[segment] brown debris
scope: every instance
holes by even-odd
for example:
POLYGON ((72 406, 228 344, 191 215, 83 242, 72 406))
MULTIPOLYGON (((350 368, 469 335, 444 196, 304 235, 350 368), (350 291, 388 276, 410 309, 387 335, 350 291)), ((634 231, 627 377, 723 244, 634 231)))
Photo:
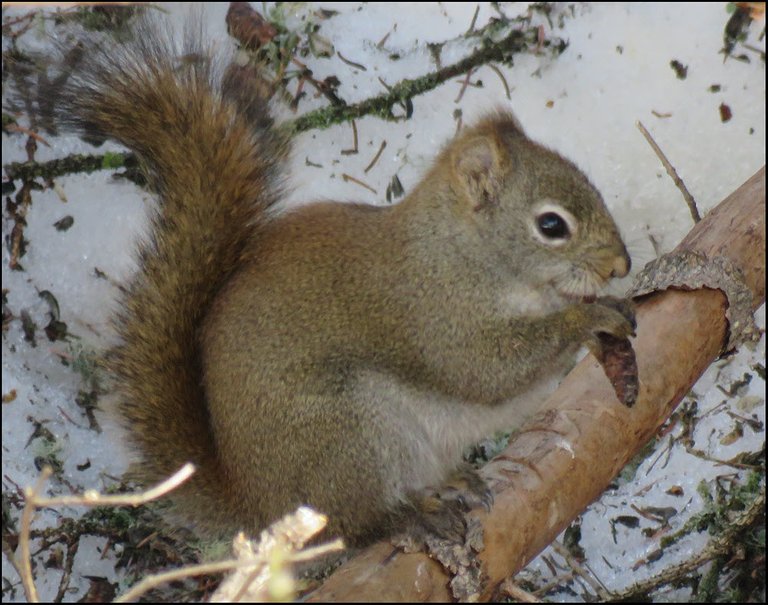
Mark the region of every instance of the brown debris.
POLYGON ((598 360, 615 391, 618 398, 624 405, 631 407, 635 404, 639 390, 638 368, 634 350, 628 339, 621 339, 609 334, 603 333, 599 337, 602 348, 598 355, 598 360))
POLYGON ((268 43, 278 34, 276 28, 246 2, 231 2, 226 18, 228 33, 242 44, 247 50, 256 50, 268 43))

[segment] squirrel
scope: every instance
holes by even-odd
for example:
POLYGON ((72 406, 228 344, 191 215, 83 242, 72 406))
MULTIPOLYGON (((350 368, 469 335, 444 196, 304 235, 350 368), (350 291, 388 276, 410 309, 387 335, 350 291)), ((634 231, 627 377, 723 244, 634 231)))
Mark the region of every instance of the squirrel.
POLYGON ((329 515, 326 535, 340 536, 359 546, 412 524, 447 536, 461 530, 466 507, 490 502, 482 478, 462 463, 462 451, 488 434, 518 426, 526 413, 525 394, 565 370, 580 346, 599 347, 599 333, 625 338, 635 329, 632 308, 625 300, 595 297, 607 280, 627 275, 631 262, 618 229, 596 188, 573 163, 529 139, 511 112, 497 111, 448 141, 419 183, 401 202, 387 207, 324 201, 277 213, 288 142, 271 123, 260 80, 252 67, 221 66, 198 35, 187 35, 182 49, 156 27, 138 25, 132 40, 85 53, 60 98, 60 119, 82 130, 114 139, 135 152, 158 201, 147 240, 139 246, 139 268, 125 290, 116 323, 120 342, 107 357, 119 397, 118 412, 139 455, 138 471, 146 484, 164 479, 190 460, 198 473, 171 496, 177 514, 203 536, 226 536, 237 530, 256 532, 303 503, 329 515))

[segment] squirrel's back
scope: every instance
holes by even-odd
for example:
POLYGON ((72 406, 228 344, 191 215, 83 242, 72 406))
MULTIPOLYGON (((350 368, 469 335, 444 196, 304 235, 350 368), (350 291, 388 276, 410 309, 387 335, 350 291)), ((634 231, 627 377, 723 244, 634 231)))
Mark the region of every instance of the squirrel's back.
POLYGON ((136 469, 142 482, 150 483, 164 479, 190 460, 197 465, 197 473, 177 496, 179 512, 205 530, 219 531, 210 515, 215 509, 225 519, 233 494, 227 494, 227 481, 218 463, 204 398, 198 344, 198 329, 214 297, 240 261, 244 248, 265 222, 267 212, 277 199, 277 163, 285 156, 286 144, 270 130, 266 103, 253 69, 219 65, 204 45, 200 27, 188 25, 179 44, 171 33, 145 19, 138 19, 129 42, 89 49, 71 74, 61 106, 60 121, 116 140, 136 153, 149 184, 159 197, 159 208, 151 215, 150 237, 139 245, 139 269, 127 286, 116 321, 120 342, 106 358, 117 383, 119 414, 140 457, 136 469))

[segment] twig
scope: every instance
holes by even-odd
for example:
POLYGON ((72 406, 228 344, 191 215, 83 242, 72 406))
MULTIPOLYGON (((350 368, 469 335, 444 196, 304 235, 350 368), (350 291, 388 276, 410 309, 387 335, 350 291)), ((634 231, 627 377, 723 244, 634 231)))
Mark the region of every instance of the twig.
POLYGON ((490 68, 496 73, 502 82, 503 86, 505 90, 506 99, 511 100, 511 92, 508 84, 500 69, 493 64, 489 63, 488 66, 490 68))
POLYGON ((290 61, 301 70, 300 75, 302 79, 310 83, 317 91, 328 99, 333 106, 338 107, 345 107, 347 104, 343 99, 339 98, 334 89, 325 83, 314 78, 312 70, 305 64, 293 56, 290 61))
MULTIPOLYGON (((34 583, 31 566, 30 529, 35 510, 43 507, 77 505, 93 506, 100 505, 123 506, 137 506, 158 498, 173 490, 190 477, 195 471, 194 465, 186 464, 173 475, 156 486, 141 493, 115 496, 105 496, 93 490, 88 490, 82 495, 45 498, 39 496, 52 473, 51 467, 45 467, 35 485, 24 490, 25 504, 21 518, 21 527, 19 537, 19 558, 11 556, 10 560, 19 573, 28 602, 39 602, 39 597, 34 583)), ((144 579, 114 602, 126 602, 134 600, 148 591, 164 583, 189 577, 234 570, 238 568, 269 565, 269 557, 261 556, 249 557, 187 567, 154 575, 144 579)), ((344 548, 343 540, 338 540, 303 550, 287 553, 285 561, 289 563, 306 561, 344 548)), ((272 536, 266 530, 262 535, 262 544, 272 536)), ((326 519, 322 518, 322 525, 312 531, 312 535, 323 528, 326 519)), ((74 557, 74 552, 70 548, 69 558, 74 557)), ((316 517, 322 517, 313 511, 308 511, 316 517)), ((62 578, 60 590, 64 583, 62 578)))
POLYGON ((336 539, 334 541, 324 544, 305 549, 289 556, 290 561, 295 563, 307 561, 323 556, 330 553, 345 549, 344 543, 342 539, 336 539))
POLYGON ((298 105, 300 100, 305 93, 303 91, 305 81, 306 83, 306 78, 303 76, 301 76, 298 81, 296 92, 290 102, 290 106, 294 114, 298 109, 298 105))
POLYGON ((30 545, 30 535, 32 518, 37 507, 34 502, 36 495, 42 490, 45 483, 52 473, 52 468, 45 466, 34 487, 29 487, 24 489, 25 501, 25 505, 22 512, 19 539, 19 548, 21 559, 19 566, 22 583, 28 601, 35 603, 39 602, 39 598, 32 575, 30 545))
POLYGON ((707 454, 703 450, 686 445, 685 449, 690 454, 719 465, 728 466, 738 469, 755 470, 759 470, 763 467, 758 464, 748 464, 740 462, 737 460, 725 460, 714 457, 707 454))
POLYGON ((575 572, 572 571, 564 574, 553 574, 555 577, 541 587, 536 589, 533 593, 534 598, 538 598, 543 597, 549 593, 553 588, 560 588, 570 581, 574 580, 576 576, 575 572))
POLYGON ((256 564, 251 560, 240 561, 232 559, 220 562, 189 566, 183 568, 161 573, 150 576, 133 586, 130 590, 123 595, 114 600, 115 603, 121 603, 136 600, 139 596, 164 583, 195 576, 212 574, 222 572, 230 571, 241 567, 245 567, 256 564))
POLYGON ((2 26, 3 30, 9 29, 13 26, 24 21, 29 21, 37 15, 36 11, 30 11, 30 12, 22 16, 8 21, 3 23, 2 26))
POLYGON ((358 132, 355 119, 351 121, 353 133, 353 147, 350 149, 345 149, 340 152, 343 155, 350 155, 358 153, 358 132))
POLYGON ((68 589, 75 558, 79 549, 79 541, 74 541, 76 542, 67 545, 67 552, 62 571, 62 575, 56 595, 52 602, 59 603, 63 602, 65 594, 68 589))
POLYGON ((465 92, 468 86, 470 79, 472 73, 474 68, 470 68, 467 72, 461 88, 457 97, 453 103, 459 103, 465 92))
MULTIPOLYGON (((251 587, 262 573, 265 565, 270 565, 272 568, 270 573, 275 574, 275 559, 280 559, 279 554, 276 558, 274 554, 264 555, 264 553, 258 553, 262 556, 255 556, 251 562, 255 568, 242 583, 240 588, 232 598, 232 602, 241 602, 244 597, 253 598, 254 593, 251 591, 251 587)), ((342 539, 337 539, 332 542, 296 552, 290 552, 284 561, 280 561, 280 563, 295 563, 309 561, 334 552, 337 552, 344 549, 344 543, 342 539)))
POLYGON ((345 182, 349 182, 350 181, 359 185, 367 189, 373 193, 377 195, 377 191, 373 188, 362 181, 343 172, 342 177, 345 182))
MULTIPOLYGON (((353 119, 373 114, 389 121, 403 119, 392 114, 392 106, 405 104, 413 98, 432 90, 446 81, 469 70, 491 62, 510 63, 514 54, 526 51, 532 42, 531 37, 539 32, 534 28, 527 30, 512 29, 507 36, 495 42, 484 42, 481 47, 457 63, 443 67, 416 79, 405 79, 392 86, 387 85, 380 79, 387 90, 385 94, 369 98, 357 104, 344 105, 334 104, 328 107, 312 111, 282 125, 281 129, 290 135, 298 134, 315 128, 322 129, 353 119)), ((8 178, 27 180, 40 176, 50 178, 76 172, 90 172, 106 168, 133 167, 137 164, 135 156, 130 153, 114 153, 105 155, 74 155, 46 162, 15 162, 4 166, 8 178)), ((480 37, 488 25, 474 33, 480 37)), ((382 39, 381 44, 387 40, 382 39)))
POLYGON ((261 532, 258 541, 247 539, 243 533, 237 535, 233 542, 233 550, 237 560, 251 562, 246 568, 236 570, 224 580, 211 598, 212 602, 269 601, 289 599, 296 590, 295 582, 288 573, 288 564, 313 558, 343 549, 343 541, 339 539, 331 543, 304 550, 305 546, 327 525, 327 517, 307 507, 301 507, 293 513, 286 515, 261 532))
POLYGON ((384 45, 393 31, 395 31, 397 24, 395 24, 391 30, 387 32, 383 38, 377 43, 376 47, 377 49, 381 49, 384 45))
POLYGON ((377 162, 384 150, 387 144, 386 141, 382 141, 381 145, 378 151, 367 167, 363 170, 367 174, 377 162))
POLYGON ((6 22, 2 26, 4 38, 7 35, 14 40, 22 35, 32 27, 34 23, 34 18, 38 13, 34 10, 27 13, 27 14, 12 21, 6 22), (16 25, 26 19, 27 23, 17 31, 11 31, 12 26, 16 25))
POLYGON ((668 174, 681 192, 689 208, 694 223, 698 223, 701 219, 696 203, 694 199, 677 173, 660 148, 647 130, 639 120, 636 125, 651 146, 665 168, 668 174))
POLYGON ((21 524, 19 536, 19 550, 21 559, 18 564, 23 586, 28 602, 40 602, 32 574, 30 544, 31 523, 35 511, 40 508, 56 505, 60 506, 75 505, 95 506, 100 505, 123 505, 136 506, 158 498, 172 490, 185 481, 194 473, 194 466, 188 463, 175 474, 155 487, 142 493, 117 496, 104 496, 93 490, 88 490, 82 495, 64 496, 53 498, 39 497, 45 483, 49 479, 53 472, 50 467, 44 467, 34 487, 29 487, 24 490, 25 504, 21 518, 21 524))
POLYGON ((742 43, 742 46, 747 49, 760 55, 760 56, 764 61, 766 56, 766 55, 765 51, 747 43, 742 43))
POLYGON ((313 111, 283 125, 289 134, 294 134, 314 128, 324 128, 354 118, 370 115, 374 115, 390 121, 400 119, 393 115, 392 110, 393 105, 402 104, 419 95, 432 90, 444 82, 459 75, 466 74, 468 70, 493 62, 509 63, 516 53, 527 51, 536 40, 538 31, 535 27, 522 30, 513 29, 503 38, 497 41, 484 41, 482 46, 463 59, 457 62, 415 79, 405 79, 388 88, 388 93, 367 99, 359 103, 345 106, 332 106, 313 111))
POLYGON ((37 508, 55 506, 83 505, 88 506, 131 506, 136 507, 161 497, 173 490, 190 477, 195 471, 194 465, 187 463, 173 475, 156 486, 141 493, 118 495, 103 495, 94 490, 87 490, 81 495, 62 496, 51 498, 34 498, 34 503, 37 508))
POLYGON ((541 600, 529 592, 524 590, 520 586, 513 582, 511 578, 507 578, 501 585, 500 588, 503 593, 512 598, 517 602, 526 603, 540 603, 541 600))
POLYGON ((610 599, 610 593, 599 579, 596 578, 591 571, 584 568, 568 550, 565 546, 556 541, 551 544, 554 551, 564 558, 571 569, 588 584, 599 598, 604 601, 610 599))
POLYGON ((469 27, 465 35, 471 34, 474 30, 479 12, 480 7, 479 3, 476 7, 476 8, 469 27))
POLYGON ((367 68, 363 65, 347 59, 343 56, 341 52, 336 51, 337 56, 346 64, 361 70, 362 71, 367 71, 367 68))
POLYGON ((51 147, 50 143, 44 138, 40 135, 30 129, 21 126, 17 124, 9 124, 5 129, 11 132, 18 132, 29 136, 48 147, 51 147))
POLYGON ((136 165, 135 154, 118 152, 102 155, 86 155, 74 154, 60 159, 56 159, 44 162, 12 162, 4 166, 5 172, 9 180, 18 180, 27 181, 39 177, 50 179, 59 176, 72 173, 86 173, 107 168, 127 167, 136 165))

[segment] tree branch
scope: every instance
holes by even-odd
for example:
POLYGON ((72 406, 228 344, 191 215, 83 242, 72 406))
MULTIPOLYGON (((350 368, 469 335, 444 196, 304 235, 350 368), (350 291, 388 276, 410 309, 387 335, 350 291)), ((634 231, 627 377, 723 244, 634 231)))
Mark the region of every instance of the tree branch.
MULTIPOLYGON (((490 512, 475 510, 468 516, 481 524, 483 541, 465 560, 475 561, 474 578, 469 578, 468 569, 449 571, 424 553, 393 553, 393 546, 382 541, 341 567, 310 599, 322 601, 448 601, 457 597, 490 599, 499 583, 521 569, 557 536, 588 504, 597 498, 613 478, 658 429, 721 350, 727 334, 726 297, 720 290, 702 288, 691 291, 671 289, 644 297, 638 304, 638 337, 633 343, 637 356, 641 385, 638 403, 631 409, 620 405, 600 365, 588 355, 563 382, 545 405, 545 410, 523 427, 504 452, 491 461, 482 471, 494 492, 495 502, 490 512)), ((753 310, 765 299, 765 171, 764 167, 697 224, 676 250, 724 256, 742 271, 744 281, 752 293, 753 310)))

